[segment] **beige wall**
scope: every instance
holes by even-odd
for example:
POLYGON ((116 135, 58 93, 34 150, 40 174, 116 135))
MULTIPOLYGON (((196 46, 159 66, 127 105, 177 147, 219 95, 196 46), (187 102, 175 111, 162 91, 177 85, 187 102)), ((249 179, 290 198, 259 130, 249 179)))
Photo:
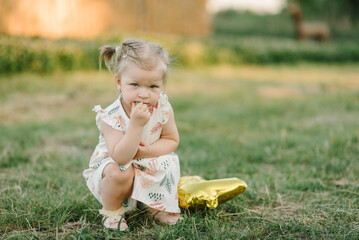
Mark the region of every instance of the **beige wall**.
POLYGON ((209 15, 205 9, 206 0, 1 0, 0 5, 0 32, 17 35, 36 36, 40 36, 56 38, 63 37, 92 37, 97 36, 108 31, 145 31, 169 33, 200 36, 209 34, 211 30, 209 15))

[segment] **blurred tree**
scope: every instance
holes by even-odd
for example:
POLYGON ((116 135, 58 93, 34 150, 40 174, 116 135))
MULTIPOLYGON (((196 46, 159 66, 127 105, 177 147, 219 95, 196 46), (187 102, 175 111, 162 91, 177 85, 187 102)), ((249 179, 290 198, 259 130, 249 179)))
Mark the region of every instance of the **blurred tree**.
POLYGON ((354 25, 358 24, 359 20, 359 0, 342 0, 338 1, 328 0, 293 0, 300 5, 302 10, 307 17, 312 19, 316 18, 329 20, 332 23, 339 20, 345 22, 343 21, 347 21, 351 24, 354 25))

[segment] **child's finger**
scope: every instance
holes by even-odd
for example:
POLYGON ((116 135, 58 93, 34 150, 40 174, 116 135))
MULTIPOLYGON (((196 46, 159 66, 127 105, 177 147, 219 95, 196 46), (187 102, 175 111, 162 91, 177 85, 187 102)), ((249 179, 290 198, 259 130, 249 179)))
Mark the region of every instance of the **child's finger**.
POLYGON ((147 109, 147 105, 142 103, 141 109, 142 111, 146 111, 147 109))
POLYGON ((145 103, 146 108, 145 106, 145 112, 148 113, 149 113, 149 108, 145 103))
POLYGON ((140 112, 143 111, 141 112, 145 111, 143 109, 143 105, 144 105, 141 101, 139 104, 138 102, 136 106, 136 102, 134 108, 132 109, 138 109, 136 110, 140 112))

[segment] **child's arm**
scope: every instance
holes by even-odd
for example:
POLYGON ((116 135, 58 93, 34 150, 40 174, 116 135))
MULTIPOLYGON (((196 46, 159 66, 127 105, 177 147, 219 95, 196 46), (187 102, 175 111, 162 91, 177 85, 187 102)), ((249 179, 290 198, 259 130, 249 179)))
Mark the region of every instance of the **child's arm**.
POLYGON ((131 121, 126 133, 114 129, 106 123, 102 122, 101 126, 101 130, 104 136, 106 143, 107 148, 109 152, 110 157, 120 165, 124 165, 133 159, 138 149, 144 127, 150 118, 150 114, 146 105, 141 103, 135 106, 133 102, 131 113, 131 121))
POLYGON ((174 117, 174 113, 172 107, 170 107, 169 115, 169 119, 162 129, 161 135, 159 140, 150 145, 143 142, 141 142, 137 152, 133 159, 147 158, 156 157, 163 155, 168 154, 176 150, 179 143, 179 136, 174 117))

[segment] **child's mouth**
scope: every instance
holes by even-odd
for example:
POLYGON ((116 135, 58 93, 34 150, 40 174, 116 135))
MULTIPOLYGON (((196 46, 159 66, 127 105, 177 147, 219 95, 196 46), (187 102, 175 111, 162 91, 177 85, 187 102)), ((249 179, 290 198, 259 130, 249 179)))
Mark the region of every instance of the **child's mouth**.
MULTIPOLYGON (((141 103, 141 101, 134 101, 136 107, 139 103, 141 103)), ((149 108, 149 103, 142 102, 144 104, 146 104, 149 108)))

